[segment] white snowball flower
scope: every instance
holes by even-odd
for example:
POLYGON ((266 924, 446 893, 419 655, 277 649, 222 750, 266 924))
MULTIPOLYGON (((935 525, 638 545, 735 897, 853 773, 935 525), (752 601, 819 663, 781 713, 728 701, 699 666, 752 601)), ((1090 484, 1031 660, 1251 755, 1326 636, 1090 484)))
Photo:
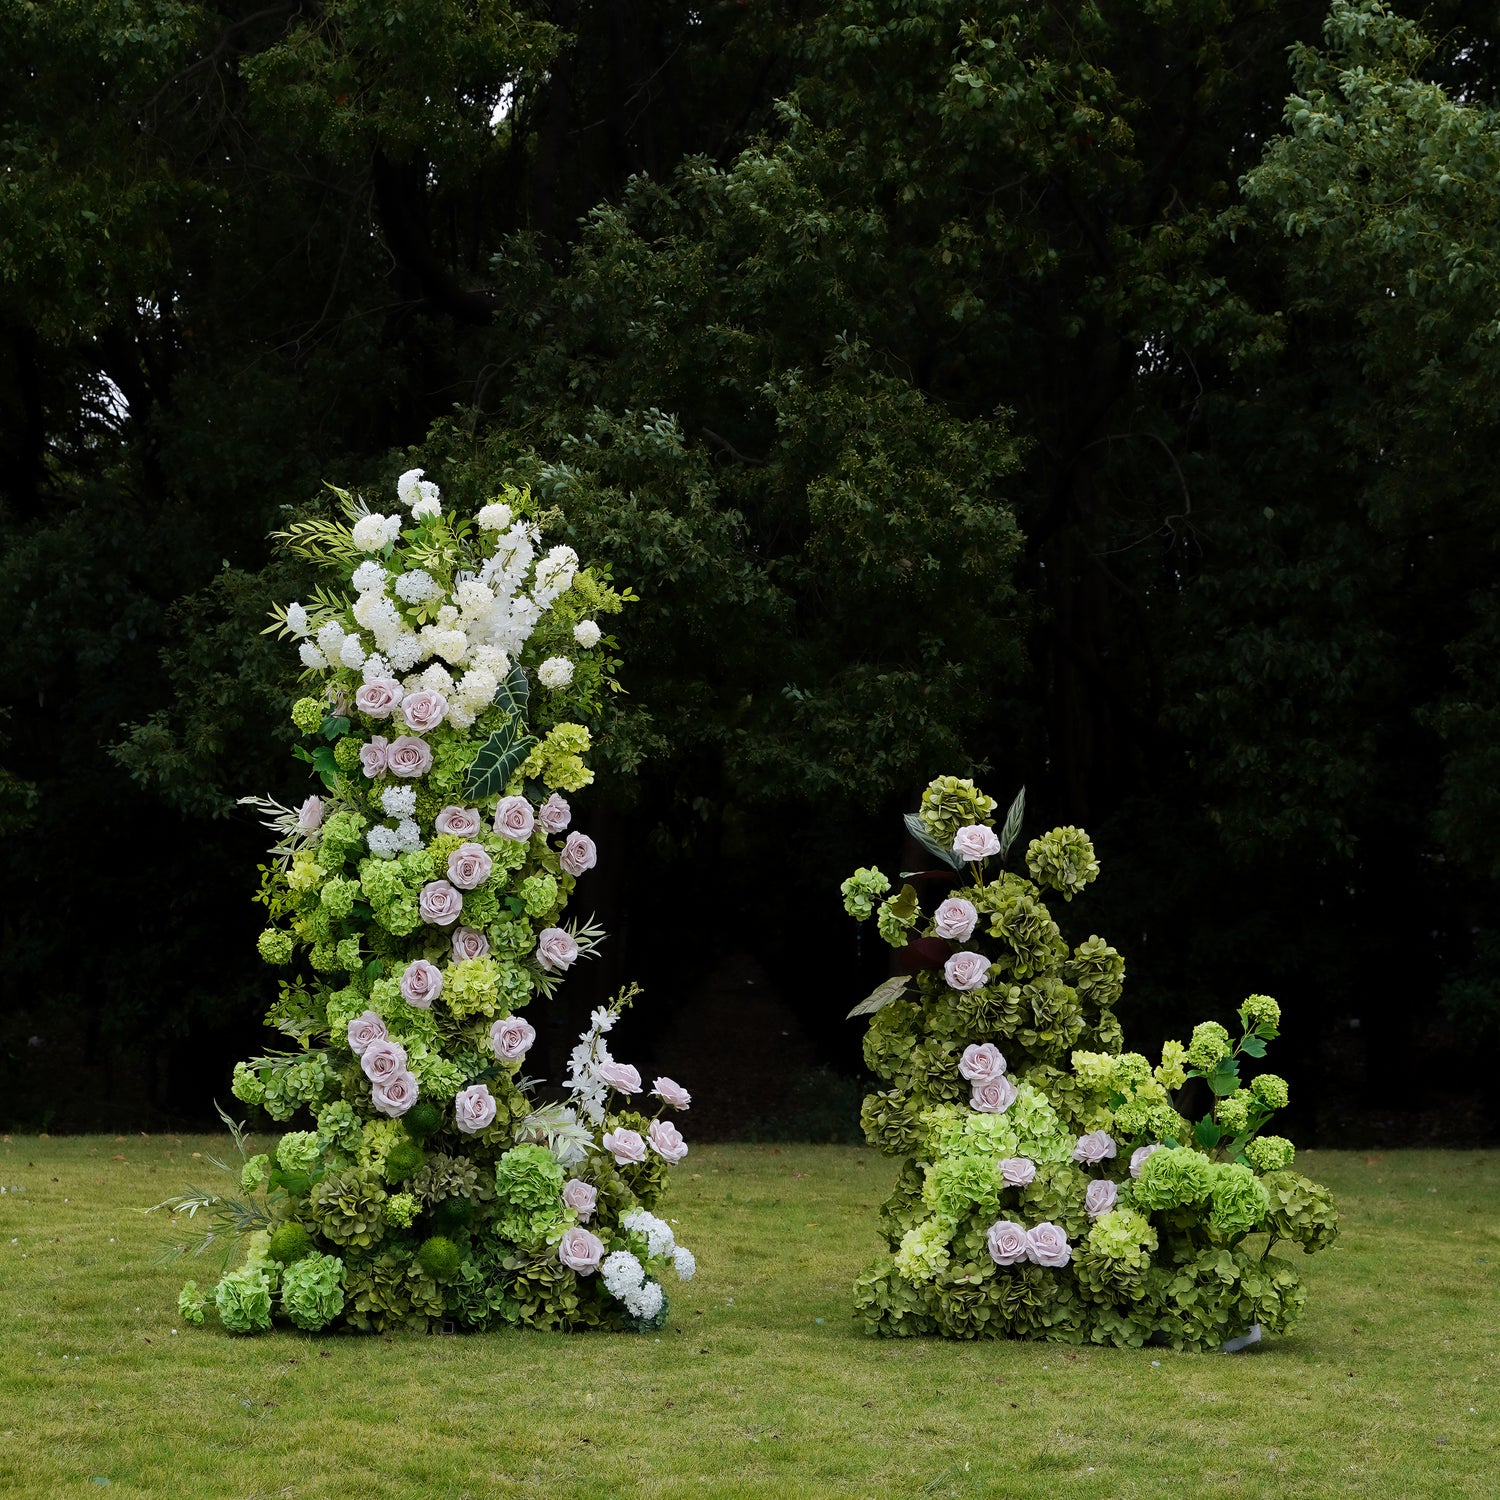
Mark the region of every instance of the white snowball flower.
POLYGON ((402 599, 410 603, 421 602, 433 596, 437 591, 437 586, 431 575, 423 569, 415 569, 398 576, 394 585, 396 594, 402 599))
POLYGON ((312 641, 304 641, 299 650, 299 656, 303 666, 312 669, 322 669, 328 667, 328 660, 321 650, 312 641))
POLYGON ((384 787, 381 793, 381 804, 387 816, 403 819, 414 818, 416 803, 416 789, 408 785, 393 785, 384 787))
POLYGON ((390 859, 396 857, 401 851, 402 847, 397 831, 380 826, 370 828, 367 837, 368 845, 372 853, 381 858, 390 859))
POLYGON ((510 659, 506 652, 498 646, 485 644, 474 647, 471 651, 471 662, 474 668, 486 671, 493 675, 497 681, 507 675, 510 669, 510 659))
POLYGON ((382 593, 371 591, 359 594, 353 606, 353 612, 356 622, 378 636, 400 631, 403 627, 399 612, 394 604, 382 593))
POLYGON ((352 538, 356 547, 365 552, 375 552, 383 549, 389 540, 393 540, 387 519, 394 519, 399 535, 399 518, 389 518, 379 513, 370 513, 357 520, 352 529, 352 538))
POLYGON ((384 567, 372 560, 367 560, 357 567, 351 577, 351 581, 357 592, 364 593, 382 590, 388 574, 384 567))
POLYGON ((675 1249, 675 1238, 669 1223, 642 1209, 637 1209, 623 1216, 621 1222, 627 1229, 646 1236, 649 1256, 654 1258, 672 1253, 675 1249))
POLYGON ((680 1280, 687 1281, 692 1279, 696 1271, 696 1261, 692 1252, 684 1246, 678 1245, 675 1250, 673 1256, 675 1269, 680 1280))
POLYGON ((390 667, 383 657, 377 653, 372 653, 364 662, 362 672, 364 682, 368 683, 376 679, 390 676, 390 667))
POLYGON ((324 653, 330 657, 338 654, 345 638, 345 632, 340 624, 331 620, 325 622, 319 629, 316 636, 317 644, 324 653))
POLYGON ((424 655, 419 638, 415 633, 403 632, 398 635, 384 647, 393 668, 398 671, 408 671, 420 661, 424 655))
POLYGON ((450 705, 447 716, 447 721, 457 729, 466 729, 472 726, 477 717, 473 710, 461 704, 450 705))
POLYGON ((399 847, 406 851, 415 851, 423 848, 423 841, 419 825, 411 819, 405 819, 400 822, 395 832, 399 847))
POLYGON ((461 665, 467 656, 469 644, 467 634, 460 630, 425 627, 422 633, 424 643, 431 654, 439 656, 453 665, 461 665))
POLYGON ((469 578, 458 583, 453 593, 460 615, 477 618, 483 617, 495 603, 495 596, 491 589, 477 579, 469 578))
POLYGON ((453 605, 444 603, 438 610, 436 621, 438 628, 445 630, 453 630, 459 627, 459 611, 453 605))
POLYGON ((425 472, 423 468, 415 468, 401 473, 397 483, 397 494, 399 502, 411 510, 420 501, 422 494, 420 482, 425 472))
POLYGON ((363 666, 366 654, 364 644, 358 634, 352 634, 345 637, 339 651, 339 658, 344 667, 359 668, 363 666))
POLYGON ((482 506, 477 515, 477 523, 480 529, 486 531, 505 531, 512 525, 513 517, 510 506, 499 501, 482 506))
POLYGON ((564 592, 570 587, 577 570, 579 559, 575 550, 565 545, 552 547, 537 567, 536 576, 539 583, 559 593, 564 592))
POLYGON ((640 1263, 633 1254, 627 1251, 615 1251, 606 1256, 600 1266, 601 1277, 608 1291, 617 1298, 622 1299, 626 1293, 639 1288, 645 1279, 645 1273, 640 1263))
POLYGON ((285 621, 288 628, 294 635, 303 636, 307 634, 309 621, 305 608, 299 602, 292 602, 287 606, 285 614, 285 621))
POLYGON ((435 663, 424 670, 417 679, 420 688, 439 693, 446 698, 454 697, 454 686, 452 677, 442 666, 435 663))
POLYGON ((459 702, 470 710, 481 712, 492 703, 499 684, 494 674, 481 668, 469 668, 458 683, 456 692, 459 702))
POLYGON ((648 1281, 641 1287, 626 1294, 622 1300, 633 1316, 643 1321, 649 1321, 657 1316, 663 1306, 664 1294, 660 1284, 654 1281, 648 1281))
POLYGON ((423 480, 420 484, 420 497, 411 508, 413 518, 418 520, 441 514, 440 491, 435 483, 423 480))
POLYGON ((569 659, 561 657, 553 657, 543 661, 537 670, 538 680, 548 689, 559 690, 567 687, 572 681, 574 670, 573 664, 569 659))
POLYGON ((573 632, 575 640, 585 649, 591 649, 600 641, 602 632, 596 622, 590 619, 579 621, 574 627, 573 632))

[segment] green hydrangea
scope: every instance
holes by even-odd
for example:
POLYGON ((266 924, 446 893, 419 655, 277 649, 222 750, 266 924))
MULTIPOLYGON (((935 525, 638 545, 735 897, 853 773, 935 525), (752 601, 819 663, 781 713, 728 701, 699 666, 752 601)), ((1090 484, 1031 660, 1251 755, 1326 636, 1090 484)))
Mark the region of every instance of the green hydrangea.
POLYGON ((268 927, 257 938, 257 948, 264 961, 272 966, 281 966, 290 962, 295 948, 295 942, 291 933, 281 928, 268 927))
POLYGON ((1292 1171, 1280 1170, 1265 1175, 1261 1181, 1268 1194, 1270 1204, 1265 1227, 1276 1237, 1300 1244, 1308 1254, 1326 1248, 1335 1243, 1339 1233, 1339 1215, 1331 1193, 1325 1188, 1292 1171))
MULTIPOLYGON (((320 831, 319 860, 329 870, 340 870, 349 861, 361 857, 364 851, 366 831, 370 827, 369 820, 351 809, 344 808, 326 817, 320 831)), ((339 744, 352 743, 346 739, 339 744)), ((356 745, 355 754, 356 764, 358 759, 356 745)))
MULTIPOLYGON (((554 908, 558 900, 558 884, 553 876, 544 872, 540 872, 529 877, 521 883, 516 893, 528 914, 533 917, 542 917, 554 908)), ((469 911, 465 897, 465 912, 469 911)))
POLYGON ((420 1201, 413 1195, 408 1193, 398 1193, 388 1197, 385 1204, 384 1213, 387 1224, 402 1229, 409 1228, 421 1211, 420 1201))
POLYGON ((325 716, 325 705, 318 700, 310 697, 304 697, 295 701, 291 710, 291 721, 304 734, 309 735, 319 732, 325 716))
POLYGON ((990 913, 989 932, 1001 945, 1002 951, 996 958, 1018 980, 1024 981, 1049 971, 1066 956, 1067 946, 1045 906, 1014 877, 1007 876, 979 891, 969 892, 990 913))
POLYGON ((196 1280, 187 1280, 179 1293, 177 1304, 179 1315, 185 1321, 195 1326, 200 1326, 204 1323, 208 1301, 207 1295, 199 1290, 196 1280))
POLYGON ((344 1284, 345 1266, 338 1257, 314 1252, 290 1265, 283 1274, 280 1296, 282 1308, 293 1323, 306 1330, 315 1331, 332 1322, 343 1310, 345 1299, 344 1284))
POLYGON ((313 853, 305 849, 295 855, 287 868, 285 878, 288 889, 295 894, 312 895, 319 890, 328 873, 313 853))
POLYGON ((1266 1189, 1252 1170, 1237 1163, 1216 1163, 1211 1168, 1210 1225, 1219 1234, 1232 1238, 1248 1233, 1262 1221, 1270 1207, 1270 1200, 1266 1189))
MULTIPOLYGON (((907 906, 893 898, 882 903, 877 916, 877 931, 882 940, 892 947, 898 949, 905 948, 911 939, 911 929, 921 909, 909 910, 907 906)), ((914 900, 910 906, 916 907, 914 900)))
POLYGON ((335 920, 341 920, 348 917, 361 890, 359 882, 338 877, 330 880, 323 886, 320 896, 321 903, 331 918, 335 920))
POLYGON ((1280 1033, 1281 1009, 1277 1001, 1271 997, 1257 994, 1248 997, 1238 1011, 1246 1030, 1271 1040, 1280 1033))
POLYGON ((943 1219, 955 1222, 974 1212, 993 1214, 998 1208, 999 1183, 996 1170, 996 1159, 986 1154, 946 1156, 927 1167, 922 1198, 932 1212, 943 1219))
POLYGON ((311 1171, 320 1159, 321 1151, 319 1140, 316 1132, 294 1131, 283 1135, 276 1149, 276 1160, 281 1167, 287 1170, 311 1171))
POLYGON ((247 1104, 259 1105, 264 1097, 264 1087, 258 1072, 249 1068, 245 1062, 237 1062, 234 1067, 232 1076, 231 1089, 236 1098, 247 1104))
POLYGON ((1161 1054, 1161 1061, 1155 1072, 1155 1077, 1165 1090, 1172 1091, 1180 1088, 1186 1083, 1186 1048, 1177 1040, 1168 1040, 1163 1043, 1161 1054))
POLYGON ((448 966, 444 976, 443 1003, 451 1014, 459 1019, 475 1016, 492 1019, 498 1014, 499 1002, 498 967, 493 958, 483 957, 448 966))
POLYGON ((947 1267, 951 1258, 948 1246, 952 1233, 951 1223, 935 1218, 930 1218, 906 1232, 894 1257, 895 1272, 909 1283, 918 1284, 930 1281, 947 1267))
POLYGON ((1256 1096, 1246 1089, 1239 1089, 1234 1093, 1218 1100, 1215 1109, 1216 1119, 1221 1128, 1232 1135, 1238 1135, 1248 1128, 1252 1109, 1257 1103, 1256 1096))
POLYGON ((335 765, 348 776, 363 768, 360 753, 364 742, 353 736, 346 735, 339 738, 333 746, 335 765))
POLYGON ((317 1115, 317 1139, 321 1150, 334 1148, 347 1152, 355 1152, 363 1141, 361 1122, 350 1104, 341 1099, 325 1105, 317 1115))
POLYGON ((1098 876, 1100 869, 1091 840, 1082 830, 1069 825, 1056 828, 1032 841, 1027 850, 1027 868, 1035 882, 1056 891, 1068 902, 1098 876))
POLYGON ((271 1323, 271 1284, 264 1270, 254 1268, 228 1272, 219 1280, 214 1293, 214 1302, 220 1321, 226 1330, 233 1333, 253 1333, 269 1328, 271 1323))
POLYGON ((1073 1139, 1063 1127, 1051 1103, 1045 1094, 1030 1084, 1023 1082, 1018 1085, 1017 1098, 1005 1115, 1017 1141, 1017 1152, 1040 1162, 1066 1160, 1071 1154, 1073 1139))
POLYGON ((1289 1095, 1287 1082, 1276 1074, 1264 1073, 1253 1079, 1250 1085, 1250 1091, 1266 1108, 1272 1110, 1286 1107, 1289 1095))
MULTIPOLYGON (((466 1070, 460 1064, 443 1057, 440 1053, 420 1048, 409 1053, 408 1065, 419 1081, 420 1093, 431 1101, 449 1102, 468 1082, 466 1070)), ((451 974, 468 966, 460 963, 447 972, 451 974)), ((445 986, 444 997, 449 993, 445 986)))
POLYGON ((1074 1050, 1070 1060, 1074 1073, 1083 1087, 1091 1092, 1103 1094, 1109 1092, 1113 1083, 1113 1057, 1108 1054, 1074 1050))
POLYGON ((1195 1026, 1190 1043, 1186 1050, 1186 1058, 1192 1067, 1203 1072, 1212 1071, 1216 1064, 1230 1055, 1232 1050, 1229 1035, 1225 1028, 1217 1022, 1204 1022, 1195 1026))
POLYGON ((997 805, 994 799, 981 792, 971 780, 949 776, 942 776, 933 780, 923 792, 918 816, 931 837, 945 848, 951 848, 958 830, 963 827, 990 823, 997 805))
POLYGON ((1253 1139, 1244 1146, 1244 1154, 1246 1159, 1254 1169, 1262 1173, 1274 1173, 1290 1166, 1295 1158, 1295 1148, 1288 1139, 1275 1135, 1263 1135, 1253 1139))
POLYGON ((314 1217, 321 1235, 333 1244, 354 1248, 370 1248, 384 1236, 385 1228, 383 1208, 386 1194, 375 1174, 352 1169, 328 1173, 309 1190, 308 1209, 314 1217))
POLYGON ((1213 1180, 1210 1169, 1213 1164, 1201 1152, 1185 1147, 1163 1149, 1148 1156, 1132 1193, 1137 1203, 1150 1211, 1162 1211, 1202 1202, 1210 1196, 1213 1180))
POLYGON ((1094 1219, 1087 1236, 1087 1243, 1095 1253, 1108 1260, 1139 1266, 1143 1269, 1158 1246, 1157 1232, 1143 1215, 1128 1206, 1118 1206, 1094 1219))
POLYGON ((840 885, 844 906, 849 915, 860 921, 866 920, 873 914, 875 902, 892 888, 889 880, 877 867, 859 869, 840 885))
POLYGON ((270 1167, 270 1157, 266 1154, 260 1154, 247 1159, 242 1165, 240 1177, 242 1190, 246 1192, 255 1192, 268 1178, 270 1167))
POLYGON ((533 1243, 544 1238, 564 1217, 561 1195, 565 1179, 564 1171, 550 1150, 540 1145, 523 1144, 512 1148, 502 1156, 495 1169, 495 1183, 499 1216, 496 1226, 502 1236, 518 1244, 533 1243))

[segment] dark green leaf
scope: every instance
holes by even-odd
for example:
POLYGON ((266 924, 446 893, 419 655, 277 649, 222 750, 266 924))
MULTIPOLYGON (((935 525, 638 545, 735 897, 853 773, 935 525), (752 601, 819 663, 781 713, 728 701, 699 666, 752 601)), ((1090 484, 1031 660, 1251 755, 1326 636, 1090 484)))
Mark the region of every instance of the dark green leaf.
POLYGON ((1205 1076, 1211 1091, 1217 1096, 1222 1097, 1234 1093, 1240 1085, 1239 1066, 1231 1059, 1225 1059, 1213 1071, 1205 1076))
POLYGON ((894 976, 882 983, 864 1000, 851 1009, 846 1019, 850 1019, 864 1015, 873 1015, 903 995, 910 981, 908 976, 894 976))
POLYGON ((336 789, 340 774, 332 749, 326 746, 320 746, 312 752, 310 759, 314 768, 326 786, 330 790, 336 789))
POLYGON ((339 715, 329 715, 324 718, 321 728, 325 739, 333 741, 348 733, 351 724, 347 717, 339 715))
POLYGON ((499 729, 494 732, 480 749, 470 767, 467 792, 471 798, 478 800, 503 793, 511 779, 537 743, 535 737, 522 733, 522 720, 513 716, 499 729))
POLYGON ((926 850, 951 868, 958 871, 962 866, 962 862, 952 849, 945 848, 932 837, 916 813, 907 813, 904 818, 905 826, 912 837, 926 850))
POLYGON ((513 715, 516 720, 524 721, 529 705, 529 682, 523 668, 517 665, 512 668, 498 688, 495 702, 513 715))
POLYGON ((1201 1149, 1210 1150, 1217 1146, 1223 1135, 1221 1128, 1214 1122, 1211 1116, 1205 1116, 1194 1126, 1194 1139, 1201 1149))
POLYGON ((1002 861, 1007 857, 1010 848, 1019 834, 1024 816, 1025 804, 1025 787, 1023 786, 1014 799, 1007 814, 1000 838, 1000 853, 1002 861))
POLYGON ((1244 1055, 1254 1058, 1264 1058, 1267 1049, 1265 1041, 1253 1035, 1246 1038, 1241 1044, 1240 1050, 1244 1055))

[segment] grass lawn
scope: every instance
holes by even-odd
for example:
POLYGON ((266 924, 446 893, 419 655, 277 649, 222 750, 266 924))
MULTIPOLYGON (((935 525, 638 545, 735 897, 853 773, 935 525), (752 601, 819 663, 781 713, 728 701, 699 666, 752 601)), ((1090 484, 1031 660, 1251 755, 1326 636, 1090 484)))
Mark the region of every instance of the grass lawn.
POLYGON ((847 1310, 851 1278, 876 1248, 873 1213, 892 1173, 873 1152, 846 1147, 697 1147, 677 1174, 667 1208, 702 1267, 694 1282, 670 1289, 672 1313, 660 1335, 314 1337, 282 1331, 246 1340, 176 1322, 174 1297, 187 1270, 152 1267, 163 1226, 133 1210, 216 1174, 193 1153, 229 1149, 211 1138, 4 1138, 0 1154, 0 1492, 9 1497, 112 1493, 212 1497, 759 1497, 924 1495, 974 1497, 1272 1496, 1493 1497, 1500 1493, 1500 1152, 1307 1153, 1298 1164, 1339 1193, 1346 1219, 1339 1247, 1305 1260, 1311 1309, 1298 1331, 1235 1357, 997 1342, 871 1341, 855 1332, 847 1310))

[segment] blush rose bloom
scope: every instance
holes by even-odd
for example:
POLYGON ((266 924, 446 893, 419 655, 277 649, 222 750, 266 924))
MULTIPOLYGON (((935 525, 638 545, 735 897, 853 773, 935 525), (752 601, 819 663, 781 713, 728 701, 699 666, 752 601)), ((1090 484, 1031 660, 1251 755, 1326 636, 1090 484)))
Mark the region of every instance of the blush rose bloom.
POLYGON ((375 1043, 388 1040, 388 1032, 381 1018, 372 1010, 367 1010, 349 1022, 347 1030, 348 1045, 355 1054, 362 1057, 368 1047, 375 1043))
POLYGON ((975 862, 996 855, 1000 852, 1000 842, 993 830, 984 825, 969 825, 959 829, 953 841, 952 849, 964 862, 975 862))
POLYGON ((302 834, 308 835, 316 831, 324 820, 325 808, 323 801, 319 796, 313 795, 308 797, 300 807, 297 816, 297 828, 302 834))
POLYGON ((403 1115, 418 1101, 419 1087, 415 1075, 403 1069, 386 1082, 375 1084, 372 1090, 372 1103, 378 1111, 393 1118, 403 1115))
POLYGON ((602 1141, 603 1147, 612 1154, 616 1162, 621 1165, 638 1164, 644 1161, 646 1152, 646 1145, 639 1133, 626 1128, 617 1128, 604 1134, 602 1141))
POLYGON ((1118 1197, 1118 1187, 1113 1181, 1106 1179, 1098 1179, 1090 1182, 1086 1191, 1085 1202, 1086 1211, 1092 1217, 1098 1217, 1114 1208, 1118 1197))
POLYGON ((401 1044, 387 1039, 370 1042, 361 1055, 361 1066, 366 1076, 375 1084, 384 1084, 399 1073, 406 1070, 407 1056, 405 1049, 401 1044))
POLYGON ((1096 1130, 1078 1138, 1073 1151, 1073 1160, 1084 1165, 1095 1165, 1106 1159, 1115 1157, 1117 1152, 1116 1143, 1108 1133, 1102 1130, 1096 1130))
POLYGON ((400 705, 400 714, 407 726, 415 733, 424 734, 439 726, 447 715, 448 703, 442 694, 430 689, 423 689, 404 698, 400 705))
POLYGON ((681 1110, 687 1110, 691 1103, 691 1094, 672 1079, 663 1076, 655 1079, 652 1092, 669 1106, 681 1110))
POLYGON ((983 1083, 1004 1075, 1007 1069, 1006 1060, 993 1043, 971 1044, 965 1048, 958 1065, 958 1071, 964 1079, 973 1083, 983 1083))
POLYGON ((944 901, 935 911, 935 930, 938 937, 952 941, 965 942, 970 939, 978 920, 978 910, 968 901, 962 898, 953 897, 944 901))
POLYGON ((514 1062, 521 1060, 531 1048, 536 1038, 536 1031, 530 1023, 521 1017, 511 1016, 496 1020, 491 1026, 489 1032, 489 1044, 496 1057, 503 1061, 514 1062))
POLYGON ((597 1188, 581 1179, 570 1179, 565 1185, 562 1191, 562 1200, 564 1205, 574 1210, 581 1222, 587 1222, 593 1215, 597 1201, 597 1188))
POLYGON ((459 918, 462 908, 462 897, 460 892, 446 880, 428 881, 421 889, 418 903, 420 918, 430 925, 446 927, 454 924, 459 918))
POLYGON ((559 794, 553 792, 537 811, 537 819, 546 833, 554 835, 566 830, 571 820, 571 805, 559 794))
POLYGON ((403 973, 400 982, 401 993, 408 1003, 418 1008, 429 1009, 432 1002, 441 994, 443 986, 442 972, 434 965, 425 959, 418 959, 409 964, 403 973))
POLYGON ((598 1078, 626 1095, 641 1092, 642 1082, 639 1072, 634 1066, 611 1060, 600 1065, 596 1070, 598 1078))
POLYGON ((469 838, 478 833, 482 825, 482 818, 477 810, 449 804, 438 813, 434 823, 435 831, 440 834, 469 838))
POLYGON ((450 853, 447 862, 447 873, 449 881, 461 890, 473 890, 489 878, 493 867, 491 856, 480 844, 466 842, 450 853))
POLYGON ((1065 1232, 1054 1223, 1045 1222, 1034 1227, 1027 1232, 1027 1257, 1036 1264, 1044 1267, 1057 1268, 1067 1264, 1071 1258, 1071 1250, 1065 1232))
POLYGON ((581 833, 575 832, 570 834, 560 856, 560 863, 564 871, 577 878, 597 864, 597 851, 594 842, 587 836, 581 833))
POLYGON ((987 1232, 987 1246, 991 1257, 997 1265, 1004 1267, 1016 1264, 1026 1259, 1028 1254, 1028 1238, 1025 1228, 1013 1221, 1001 1220, 992 1225, 987 1232))
POLYGON ((494 832, 512 841, 524 842, 530 839, 535 825, 535 816, 530 803, 523 796, 509 796, 502 799, 497 806, 493 821, 494 832))
POLYGON ((486 957, 490 954, 490 946, 487 936, 481 931, 460 925, 454 932, 451 941, 451 953, 455 962, 464 962, 486 957))
POLYGON ((977 1083, 972 1087, 971 1106, 976 1111, 995 1114, 1003 1113, 1011 1107, 1017 1096, 1017 1089, 1010 1079, 1002 1075, 982 1083, 977 1083))
POLYGON ((648 1134, 651 1148, 670 1164, 679 1163, 688 1153, 689 1148, 675 1125, 668 1121, 656 1120, 651 1123, 648 1129, 648 1134))
POLYGON ((484 1129, 495 1120, 498 1105, 485 1084, 479 1083, 461 1090, 454 1098, 455 1121, 460 1133, 474 1134, 484 1129))
POLYGON ((389 745, 387 756, 387 768, 391 774, 404 779, 413 779, 425 775, 432 765, 432 751, 424 740, 410 735, 402 735, 389 745))
POLYGON ((1009 1187, 1024 1187, 1030 1185, 1035 1179, 1037 1171, 1036 1164, 1032 1159, 1024 1157, 1004 1158, 1000 1163, 1000 1170, 1003 1181, 1009 1187))
POLYGON ((962 992, 971 991, 985 984, 991 966, 990 961, 980 954, 968 951, 963 951, 951 956, 944 965, 945 976, 949 987, 962 992))
POLYGON ((400 682, 388 677, 377 677, 359 686, 355 695, 355 704, 359 711, 372 718, 381 719, 389 717, 402 702, 403 690, 400 682))
POLYGON ((605 1251, 605 1247, 599 1238, 586 1229, 574 1227, 565 1231, 558 1245, 558 1256, 561 1263, 580 1275, 591 1275, 597 1270, 605 1251))
POLYGON ((370 741, 360 746, 359 755, 363 772, 369 779, 373 780, 387 771, 389 744, 385 736, 374 736, 370 741))
POLYGON ((536 951, 538 960, 543 968, 551 972, 563 972, 575 962, 579 953, 577 942, 564 930, 556 927, 545 929, 541 934, 536 951))
POLYGON ((1151 1155, 1164 1148, 1159 1142, 1138 1147, 1132 1154, 1130 1161, 1129 1168, 1132 1178, 1139 1178, 1145 1163, 1151 1155))

